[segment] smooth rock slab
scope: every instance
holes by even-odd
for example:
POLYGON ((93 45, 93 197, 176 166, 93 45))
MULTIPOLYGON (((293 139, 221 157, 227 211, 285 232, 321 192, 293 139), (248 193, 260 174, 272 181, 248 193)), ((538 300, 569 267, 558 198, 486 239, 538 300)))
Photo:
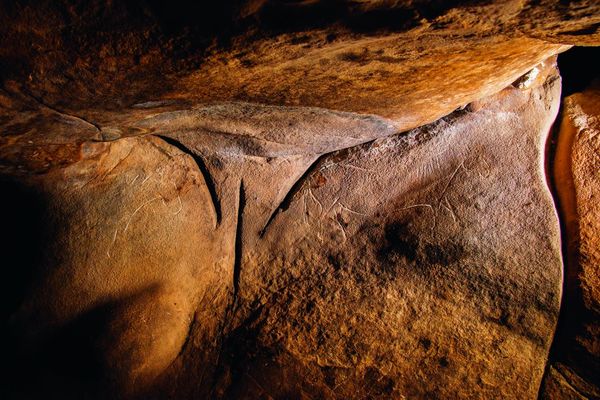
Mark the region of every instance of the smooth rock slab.
POLYGON ((239 285, 242 302, 248 309, 247 318, 229 338, 230 377, 223 380, 223 395, 228 398, 407 398, 535 399, 537 395, 558 315, 562 281, 559 226, 543 169, 545 141, 558 109, 560 82, 555 71, 542 83, 527 89, 510 88, 432 125, 324 156, 315 164, 271 221, 259 240, 245 242, 239 285))

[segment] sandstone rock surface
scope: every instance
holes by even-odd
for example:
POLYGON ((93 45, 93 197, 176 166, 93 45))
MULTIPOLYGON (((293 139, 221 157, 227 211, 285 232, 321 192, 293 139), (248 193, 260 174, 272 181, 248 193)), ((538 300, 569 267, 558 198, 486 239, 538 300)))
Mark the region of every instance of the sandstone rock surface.
MULTIPOLYGON (((41 215, 52 230, 40 239, 44 255, 33 274, 33 284, 9 310, 11 333, 19 339, 13 355, 21 364, 14 374, 13 398, 40 393, 68 398, 80 395, 152 398, 536 398, 558 314, 561 288, 561 263, 558 224, 543 172, 544 142, 557 111, 561 84, 551 60, 538 68, 542 72, 435 123, 395 136, 377 119, 316 110, 276 109, 282 121, 295 122, 274 141, 184 128, 204 119, 178 113, 172 132, 161 126, 162 139, 154 136, 122 138, 109 143, 88 142, 80 145, 32 146, 29 154, 12 153, 2 165, 3 180, 40 199, 41 215), (29 361, 40 359, 37 372, 29 361)), ((263 133, 269 120, 243 110, 258 119, 248 124, 263 133)))
POLYGON ((4 132, 1 145, 56 143, 90 140, 108 140, 147 132, 133 128, 142 120, 155 114, 199 107, 210 113, 212 104, 236 102, 281 106, 316 107, 388 118, 399 132, 431 122, 466 104, 499 91, 547 57, 567 49, 572 44, 599 44, 600 7, 597 2, 507 1, 466 2, 412 1, 389 2, 373 1, 236 1, 215 5, 186 6, 185 1, 168 7, 152 2, 132 2, 128 5, 96 0, 91 2, 47 2, 37 6, 18 3, 1 5, 0 21, 2 80, 0 129, 4 132))
POLYGON ((598 393, 598 240, 597 173, 598 89, 567 99, 555 169, 569 241, 568 268, 561 324, 548 362, 563 287, 559 228, 544 172, 546 138, 557 112, 561 88, 554 57, 574 45, 600 45, 600 3, 593 0, 382 1, 376 0, 236 0, 224 2, 67 0, 0 2, 0 207, 5 213, 1 252, 9 273, 2 286, 2 339, 8 350, 7 398, 224 398, 422 399, 439 398, 536 398, 541 384, 541 398, 595 398, 598 393))
POLYGON ((560 328, 557 333, 549 372, 546 378, 542 394, 542 399, 600 398, 600 286, 600 123, 600 87, 597 83, 582 93, 571 95, 564 100, 555 164, 555 175, 567 240, 567 260, 565 290, 560 328))
POLYGON ((557 318, 562 283, 558 223, 542 169, 545 140, 557 110, 560 88, 555 75, 542 85, 522 91, 512 87, 464 112, 423 128, 324 156, 312 168, 279 209, 267 228, 257 233, 256 245, 244 240, 239 294, 249 316, 230 338, 231 377, 225 397, 238 398, 364 398, 536 398, 557 318), (501 148, 520 149, 507 153, 501 148))
MULTIPOLYGON (((218 332, 222 327, 228 293, 227 284, 220 284, 232 261, 233 248, 224 240, 228 237, 218 231, 214 206, 204 178, 192 158, 156 137, 123 139, 112 143, 86 143, 74 150, 68 164, 39 170, 33 164, 25 177, 20 170, 2 179, 3 206, 12 205, 17 214, 7 217, 4 227, 10 242, 3 242, 3 253, 10 264, 4 266, 15 274, 29 274, 31 278, 20 283, 13 280, 3 282, 3 296, 9 320, 15 379, 11 395, 15 398, 82 398, 109 398, 115 393, 134 395, 154 382, 178 357, 185 344, 191 339, 190 326, 203 342, 194 355, 198 366, 215 358, 218 332), (12 236, 21 229, 25 231, 24 240, 41 235, 28 251, 40 251, 40 258, 34 261, 17 249, 28 249, 12 236), (28 213, 36 213, 40 221, 31 220, 27 225, 28 213), (16 286, 23 286, 20 292, 10 291, 16 286), (37 206, 24 208, 22 201, 37 206)), ((55 149, 49 149, 51 157, 61 153, 55 149)))

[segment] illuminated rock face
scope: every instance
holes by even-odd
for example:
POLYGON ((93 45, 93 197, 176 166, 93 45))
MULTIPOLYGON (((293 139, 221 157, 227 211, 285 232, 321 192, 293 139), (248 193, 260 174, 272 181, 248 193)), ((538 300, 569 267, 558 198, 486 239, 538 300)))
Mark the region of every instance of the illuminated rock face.
MULTIPOLYGON (((204 362, 214 356, 216 332, 220 327, 227 300, 227 285, 220 284, 228 270, 232 251, 227 245, 227 235, 218 234, 215 210, 204 178, 192 158, 155 137, 125 139, 112 143, 86 143, 76 150, 66 166, 55 167, 39 175, 32 169, 28 178, 15 176, 3 179, 3 205, 12 203, 18 214, 8 217, 5 226, 8 231, 21 229, 28 210, 17 204, 20 198, 37 204, 43 223, 49 229, 35 245, 40 246, 42 257, 38 265, 27 265, 27 253, 16 251, 23 243, 8 247, 10 264, 6 267, 21 270, 34 267, 33 271, 22 271, 33 276, 18 312, 10 316, 10 331, 19 347, 16 351, 15 371, 20 381, 15 388, 15 397, 36 397, 46 392, 70 398, 85 396, 109 397, 112 392, 132 394, 152 383, 178 356, 194 322, 195 334, 203 337, 203 352, 196 351, 197 362, 204 362)), ((55 146, 47 155, 50 159, 62 153, 55 146)), ((6 290, 18 282, 5 282, 6 290)), ((36 236, 36 232, 27 232, 26 237, 36 236)), ((37 229, 33 224, 23 229, 37 229)))
MULTIPOLYGON (((508 398, 534 398, 538 390, 557 319, 561 288, 560 243, 557 220, 543 172, 544 145, 559 102, 560 82, 551 60, 539 67, 537 78, 508 88, 428 126, 356 145, 325 144, 317 137, 304 137, 292 146, 256 145, 254 137, 231 138, 187 132, 162 139, 152 136, 117 140, 111 143, 87 143, 69 151, 70 146, 55 146, 40 165, 30 156, 29 173, 17 168, 5 173, 44 202, 45 223, 54 229, 46 238, 35 282, 10 320, 10 331, 18 340, 15 396, 49 391, 64 396, 150 396, 247 398, 304 396, 323 398, 508 398), (27 362, 34 359, 41 360, 38 371, 27 362)), ((327 113, 313 117, 331 132, 363 123, 361 131, 375 130, 378 122, 327 113)), ((293 128, 281 135, 294 140, 293 128)), ((292 109, 288 120, 298 117, 292 109)))
POLYGON ((600 396, 598 384, 600 352, 600 269, 600 209, 597 201, 600 191, 599 161, 600 147, 600 90, 596 84, 583 92, 572 95, 565 99, 555 162, 555 177, 567 238, 567 272, 561 324, 559 328, 549 370, 542 391, 542 399, 565 398, 596 398, 600 396))
POLYGON ((39 7, 7 4, 0 7, 0 34, 5 39, 0 54, 4 85, 0 107, 8 119, 0 119, 0 128, 12 134, 11 144, 103 140, 144 133, 134 128, 141 119, 158 113, 211 105, 216 102, 243 102, 281 106, 320 107, 338 111, 374 115, 388 119, 398 131, 411 129, 434 121, 479 98, 498 92, 544 59, 567 49, 569 44, 599 44, 600 5, 593 1, 560 2, 550 1, 442 1, 343 1, 328 5, 329 1, 233 1, 192 7, 177 1, 168 7, 152 1, 131 5, 97 0, 69 6, 51 1, 39 7))
MULTIPOLYGON (((323 156, 309 170, 265 227, 243 242, 239 294, 248 316, 230 338, 231 376, 227 393, 230 398, 288 397, 292 392, 312 398, 536 398, 557 317, 561 290, 561 264, 558 222, 542 169, 545 140, 558 108, 560 83, 553 74, 543 84, 523 91, 512 87, 461 112, 426 127, 323 156), (507 154, 498 150, 506 147, 520 150, 507 154)), ((249 180, 248 187, 261 183, 249 180)))
POLYGON ((561 99, 556 56, 573 45, 599 45, 600 4, 596 1, 311 1, 241 0, 215 3, 78 1, 56 2, 5 2, 0 5, 0 207, 5 213, 0 251, 7 276, 2 282, 2 341, 7 346, 7 398, 175 399, 202 398, 445 399, 572 398, 597 396, 597 242, 596 171, 597 91, 568 98, 554 171, 569 239, 568 272, 563 296, 559 225, 545 175, 545 143, 561 99), (550 350, 563 297, 564 305, 554 347, 550 350))

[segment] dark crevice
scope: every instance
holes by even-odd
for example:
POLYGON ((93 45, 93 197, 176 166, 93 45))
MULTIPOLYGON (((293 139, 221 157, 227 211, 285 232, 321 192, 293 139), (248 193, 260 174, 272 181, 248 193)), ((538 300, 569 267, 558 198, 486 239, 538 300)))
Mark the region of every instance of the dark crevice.
POLYGON ((238 192, 238 204, 236 220, 234 244, 234 255, 232 281, 232 296, 231 300, 224 311, 223 320, 218 329, 219 334, 216 336, 218 341, 217 345, 218 349, 215 364, 216 369, 212 377, 208 392, 211 394, 209 398, 220 398, 223 396, 217 394, 224 381, 228 375, 228 366, 232 364, 230 357, 230 346, 229 342, 235 331, 241 329, 245 326, 245 322, 239 323, 235 316, 239 306, 238 302, 239 296, 239 285, 241 269, 242 255, 242 243, 243 213, 245 206, 246 197, 243 180, 240 180, 238 192))
POLYGON ((215 183, 202 157, 193 152, 179 141, 169 137, 161 135, 152 135, 159 138, 168 144, 191 156, 203 176, 211 198, 215 214, 217 227, 221 222, 221 209, 220 200, 218 196, 215 183))
POLYGON ((562 377, 570 389, 572 390, 578 395, 585 399, 591 398, 593 399, 589 394, 585 394, 572 384, 572 383, 567 377, 564 373, 557 368, 553 369, 562 377))
MULTIPOLYGON (((538 393, 538 399, 543 399, 545 383, 550 376, 550 369, 555 362, 567 365, 582 379, 589 382, 595 382, 593 360, 589 360, 577 339, 587 319, 583 296, 578 277, 581 272, 579 261, 579 219, 572 216, 577 213, 576 195, 574 191, 572 166, 570 157, 575 133, 568 130, 562 132, 563 119, 568 118, 561 107, 550 133, 546 146, 545 172, 547 181, 553 200, 560 226, 563 269, 562 294, 558 319, 545 367, 545 372, 538 393)), ((562 54, 558 59, 563 81, 567 82, 563 87, 563 97, 584 89, 592 79, 583 72, 573 77, 573 70, 560 63, 562 54)), ((574 389, 573 382, 555 368, 574 389)), ((578 53, 577 57, 588 53, 578 53)))
POLYGON ((591 35, 596 33, 600 27, 600 24, 596 23, 597 24, 592 24, 592 25, 585 28, 574 30, 561 32, 562 35, 571 35, 578 36, 587 35, 591 35))
POLYGON ((565 52, 560 54, 558 58, 558 66, 563 77, 562 97, 566 97, 574 93, 579 92, 590 86, 592 81, 598 78, 599 65, 598 61, 600 54, 600 48, 594 47, 575 47, 565 52))
POLYGON ((245 206, 245 192, 243 180, 240 180, 240 184, 238 194, 238 203, 237 218, 234 255, 233 276, 233 292, 234 296, 233 303, 235 307, 239 291, 239 284, 241 268, 242 254, 242 236, 243 214, 245 206))
POLYGON ((71 114, 56 108, 50 105, 45 102, 39 97, 34 95, 28 91, 24 91, 25 95, 33 100, 41 106, 51 111, 60 115, 75 119, 80 121, 92 127, 96 130, 102 135, 101 127, 97 124, 80 116, 71 114))
MULTIPOLYGON (((577 205, 571 161, 572 148, 576 133, 568 129, 562 130, 564 118, 568 118, 561 107, 547 141, 545 167, 546 176, 560 223, 563 270, 562 295, 558 319, 538 395, 538 399, 547 398, 544 392, 545 385, 550 376, 550 368, 558 363, 568 366, 580 379, 596 386, 598 380, 596 372, 598 365, 582 347, 578 340, 581 335, 585 335, 585 326, 590 319, 583 300, 583 295, 579 280, 581 269, 579 262, 579 221, 577 217, 577 205)), ((558 66, 563 79, 562 92, 562 99, 575 93, 584 91, 597 77, 597 48, 588 48, 576 47, 558 56, 558 66)), ((553 368, 579 393, 581 388, 575 389, 574 382, 556 368, 553 368)))
POLYGON ((353 32, 360 33, 371 33, 383 31, 402 32, 419 25, 423 18, 433 20, 453 8, 487 4, 490 0, 469 0, 465 1, 449 0, 434 0, 426 1, 420 0, 403 3, 398 1, 393 7, 386 6, 375 8, 362 6, 358 4, 349 5, 347 1, 331 0, 329 1, 268 1, 250 18, 256 20, 262 31, 274 33, 306 31, 308 29, 325 29, 333 25, 338 24, 353 32))
POLYGON ((549 375, 549 371, 555 354, 560 330, 566 307, 565 301, 566 287, 566 271, 568 263, 567 254, 568 250, 567 237, 567 231, 560 199, 558 193, 557 184, 554 172, 555 164, 555 159, 560 131, 560 127, 563 116, 563 109, 561 107, 552 126, 545 144, 544 158, 544 163, 546 183, 550 191, 559 224, 560 232, 562 262, 563 270, 562 295, 558 319, 548 356, 544 370, 543 378, 538 389, 538 400, 542 399, 544 385, 545 381, 549 375))
POLYGON ((274 209, 266 223, 259 233, 259 237, 262 238, 266 232, 266 231, 274 219, 279 213, 288 209, 296 193, 298 193, 302 187, 308 176, 315 170, 316 166, 320 164, 321 160, 333 152, 325 153, 318 157, 304 172, 294 183, 288 191, 278 206, 274 209))

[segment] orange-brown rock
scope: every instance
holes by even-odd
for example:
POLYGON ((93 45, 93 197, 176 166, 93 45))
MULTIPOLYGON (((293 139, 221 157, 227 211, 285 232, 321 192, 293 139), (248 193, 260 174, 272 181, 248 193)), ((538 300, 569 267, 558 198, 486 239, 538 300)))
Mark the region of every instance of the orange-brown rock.
POLYGON ((225 278, 233 261, 233 247, 228 243, 227 227, 217 228, 217 216, 206 181, 192 158, 156 137, 123 139, 112 143, 85 143, 74 154, 67 166, 59 164, 44 170, 34 169, 26 176, 20 175, 2 178, 2 205, 14 212, 4 221, 9 243, 4 243, 5 267, 15 272, 9 276, 29 274, 29 279, 20 282, 12 280, 2 283, 15 359, 11 359, 17 381, 11 388, 13 398, 82 398, 109 398, 115 393, 134 395, 157 380, 164 370, 174 365, 186 343, 199 343, 192 356, 195 365, 214 364, 232 279, 225 278), (38 235, 39 239, 28 244, 37 248, 28 250, 22 241, 38 235), (39 252, 39 258, 32 259, 18 249, 39 252), (10 292, 13 287, 28 289, 19 293, 10 292))
MULTIPOLYGON (((22 188, 7 192, 34 199, 47 232, 38 240, 41 258, 24 258, 12 268, 35 265, 28 289, 7 308, 16 367, 10 388, 12 398, 45 396, 105 398, 109 397, 170 398, 536 398, 557 319, 561 287, 561 266, 558 224, 542 168, 546 136, 557 111, 560 83, 552 62, 541 65, 536 80, 527 75, 517 84, 428 126, 392 137, 380 121, 321 110, 278 109, 281 121, 294 122, 281 134, 281 143, 244 134, 239 137, 178 127, 198 123, 197 114, 178 113, 171 136, 126 138, 107 143, 34 147, 21 165, 18 157, 2 168, 5 183, 22 188), (367 143, 357 135, 379 130, 385 133, 367 143)), ((247 105, 244 109, 258 132, 266 133, 269 120, 247 105)), ((23 219, 14 215, 15 229, 23 219)))
POLYGON ((142 133, 130 127, 149 115, 224 102, 246 102, 280 106, 322 107, 338 111, 372 114, 390 119, 399 132, 433 121, 474 100, 497 92, 547 57, 567 49, 570 44, 599 44, 600 6, 592 1, 561 2, 503 1, 478 3, 466 1, 337 2, 315 1, 234 1, 212 6, 177 4, 168 7, 152 2, 124 4, 99 1, 81 3, 4 4, 0 10, 0 30, 4 45, 0 47, 3 82, 0 128, 15 143, 100 139, 105 140, 142 133))
POLYGON ((598 88, 567 99, 554 169, 569 248, 560 327, 548 360, 563 288, 559 229, 544 170, 547 134, 559 108, 560 85, 555 56, 575 45, 600 45, 600 2, 592 0, 561 1, 541 0, 396 0, 234 0, 221 2, 72 0, 0 2, 0 207, 4 212, 0 255, 7 274, 2 285, 2 337, 9 371, 0 398, 180 399, 187 398, 321 398, 326 399, 537 398, 552 399, 598 397, 598 206, 598 88))
POLYGON ((433 125, 322 157, 282 204, 268 226, 243 243, 239 296, 249 309, 247 319, 230 337, 231 376, 226 394, 228 398, 292 397, 343 399, 348 398, 536 398, 558 313, 561 288, 561 265, 558 223, 542 169, 545 140, 558 107, 560 87, 554 74, 543 84, 525 90, 508 89, 468 110, 433 125), (501 148, 520 149, 506 153, 501 148))
POLYGON ((600 209, 599 205, 600 187, 600 86, 596 85, 582 92, 569 96, 564 101, 554 169, 557 189, 565 227, 567 258, 566 278, 561 323, 553 349, 552 359, 542 392, 542 399, 600 398, 600 209))

